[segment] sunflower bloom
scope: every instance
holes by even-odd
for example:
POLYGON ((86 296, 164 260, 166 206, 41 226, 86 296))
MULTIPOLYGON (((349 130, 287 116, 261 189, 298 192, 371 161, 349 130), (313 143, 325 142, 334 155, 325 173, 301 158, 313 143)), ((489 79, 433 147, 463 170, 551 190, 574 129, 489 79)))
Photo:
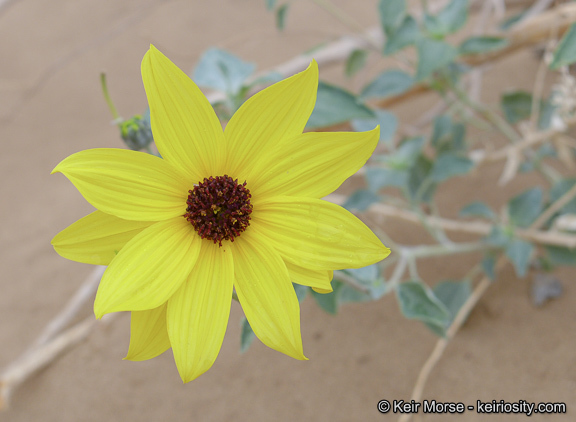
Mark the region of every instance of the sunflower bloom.
POLYGON ((264 344, 294 358, 304 360, 300 328, 299 304, 291 282, 308 286, 321 293, 331 292, 332 270, 361 267, 383 260, 390 252, 368 228, 347 210, 320 199, 336 189, 368 160, 378 141, 378 129, 361 133, 302 133, 315 104, 318 79, 317 64, 313 61, 308 69, 267 88, 246 101, 223 129, 209 102, 196 85, 153 45, 142 60, 142 76, 151 112, 151 125, 155 141, 162 158, 136 151, 104 148, 81 151, 66 158, 52 171, 64 174, 96 210, 56 235, 51 244, 62 257, 85 263, 107 265, 96 295, 94 310, 97 319, 110 312, 131 311, 131 340, 126 360, 148 360, 171 348, 182 380, 187 383, 211 368, 218 354, 226 331, 234 289, 253 331, 264 344))

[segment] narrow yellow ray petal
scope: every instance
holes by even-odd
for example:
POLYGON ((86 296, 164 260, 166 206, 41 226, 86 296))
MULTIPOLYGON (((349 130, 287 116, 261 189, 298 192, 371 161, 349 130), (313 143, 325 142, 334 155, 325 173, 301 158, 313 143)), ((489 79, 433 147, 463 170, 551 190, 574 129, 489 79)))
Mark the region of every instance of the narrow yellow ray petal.
POLYGON ((303 353, 300 326, 300 316, 298 299, 292 286, 286 266, 280 256, 263 237, 254 235, 253 231, 249 230, 245 232, 231 244, 234 255, 235 279, 235 288, 245 315, 256 336, 269 347, 286 354, 296 359, 307 360, 303 353))
POLYGON ((193 186, 183 176, 164 160, 152 155, 136 151, 106 148, 83 150, 71 155, 58 164, 52 173, 61 172, 70 180, 88 202, 101 211, 124 219, 144 221, 159 221, 181 215, 185 212, 188 190, 193 186))
POLYGON ((160 306, 168 300, 189 276, 198 256, 201 240, 190 224, 182 216, 156 223, 142 231, 126 244, 104 273, 95 300, 94 309, 97 319, 110 312, 148 310, 160 306))
POLYGON ((166 311, 167 305, 165 304, 157 308, 143 311, 135 311, 131 313, 131 328, 129 349, 127 355, 124 359, 134 361, 141 361, 151 359, 163 353, 170 348, 170 343, 167 330, 166 317, 166 311))
POLYGON ((280 253, 284 259, 302 267, 319 270, 358 268, 378 262, 386 257, 390 252, 364 223, 342 207, 319 199, 287 197, 273 197, 266 201, 259 202, 252 215, 250 230, 264 236, 280 253))
POLYGON ((97 210, 75 222, 60 232, 53 238, 51 243, 57 253, 63 257, 74 261, 96 265, 108 265, 126 243, 145 228, 149 226, 154 222, 124 220, 97 210))
POLYGON ((315 104, 318 82, 318 66, 314 60, 306 70, 279 82, 265 89, 248 99, 231 118, 225 129, 226 140, 229 151, 227 168, 229 173, 240 179, 250 181, 250 175, 255 174, 268 163, 270 150, 275 148, 283 139, 288 139, 301 134, 311 114, 315 104))
POLYGON ((234 270, 234 262, 231 248, 225 246, 220 247, 207 240, 202 240, 200 253, 196 264, 187 280, 171 298, 168 303, 167 320, 169 337, 178 371, 184 383, 191 381, 207 371, 213 364, 221 348, 229 317, 233 290, 234 270))
POLYGON ((150 46, 149 50, 144 57, 141 68, 142 76, 149 104, 153 136, 158 149, 163 158, 188 174, 194 184, 201 181, 203 177, 220 175, 224 167, 226 154, 223 130, 220 122, 208 100, 192 80, 154 46, 150 46))
POLYGON ((379 127, 369 132, 327 132, 323 133, 315 132, 306 133, 283 143, 276 154, 270 158, 268 166, 259 173, 253 175, 250 181, 250 188, 255 198, 266 196, 303 196, 320 198, 334 191, 349 177, 355 173, 364 165, 375 149, 379 138, 379 127))
POLYGON ((289 273, 292 282, 298 284, 311 287, 316 291, 320 293, 329 293, 333 291, 331 284, 332 276, 333 271, 317 270, 312 270, 301 267, 286 260, 285 263, 289 273))

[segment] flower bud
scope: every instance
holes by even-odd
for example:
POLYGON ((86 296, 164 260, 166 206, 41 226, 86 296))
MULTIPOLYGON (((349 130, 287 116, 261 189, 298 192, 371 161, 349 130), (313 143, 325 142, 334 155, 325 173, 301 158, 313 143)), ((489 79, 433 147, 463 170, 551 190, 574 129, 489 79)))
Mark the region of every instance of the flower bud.
POLYGON ((123 121, 118 125, 120 129, 122 138, 128 147, 133 150, 141 150, 149 146, 153 141, 153 137, 149 120, 148 116, 136 115, 131 118, 123 121))

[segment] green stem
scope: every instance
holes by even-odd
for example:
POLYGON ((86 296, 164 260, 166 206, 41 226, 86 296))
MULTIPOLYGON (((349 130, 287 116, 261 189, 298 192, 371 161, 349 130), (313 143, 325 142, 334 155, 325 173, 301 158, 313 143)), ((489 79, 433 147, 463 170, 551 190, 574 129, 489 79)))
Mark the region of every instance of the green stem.
POLYGON ((108 91, 107 83, 106 79, 106 75, 103 71, 100 75, 101 83, 102 90, 106 101, 111 112, 114 118, 117 122, 119 125, 119 120, 121 119, 113 102, 112 101, 108 91))
POLYGON ((513 143, 520 141, 520 136, 512 126, 503 118, 488 107, 485 106, 470 99, 467 94, 454 84, 448 83, 449 87, 454 93, 458 99, 460 101, 465 105, 475 111, 487 120, 503 134, 513 143))

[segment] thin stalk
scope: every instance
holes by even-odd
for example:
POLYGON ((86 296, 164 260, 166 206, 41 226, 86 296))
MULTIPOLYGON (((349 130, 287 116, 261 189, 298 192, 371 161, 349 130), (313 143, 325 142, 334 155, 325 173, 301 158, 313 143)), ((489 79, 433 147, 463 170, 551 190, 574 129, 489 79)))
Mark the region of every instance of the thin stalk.
POLYGON ((106 78, 106 75, 103 71, 100 75, 102 91, 109 108, 113 117, 114 117, 115 123, 119 124, 121 119, 115 106, 109 94, 106 78))
MULTIPOLYGON (((358 22, 328 0, 311 0, 316 4, 333 16, 342 23, 349 28, 354 31, 364 35, 365 27, 358 22)), ((380 46, 373 40, 370 37, 363 35, 364 39, 369 43, 371 47, 380 52, 380 46)))

